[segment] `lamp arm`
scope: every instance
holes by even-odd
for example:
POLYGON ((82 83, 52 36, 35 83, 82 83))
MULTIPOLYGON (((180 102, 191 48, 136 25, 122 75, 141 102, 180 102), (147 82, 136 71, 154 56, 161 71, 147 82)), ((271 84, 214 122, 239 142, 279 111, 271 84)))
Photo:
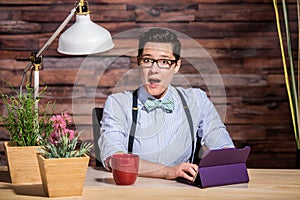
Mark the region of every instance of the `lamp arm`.
POLYGON ((70 12, 70 13, 65 19, 62 23, 53 34, 48 40, 45 44, 40 50, 37 54, 36 56, 38 57, 41 56, 43 52, 47 49, 54 40, 61 32, 66 26, 70 21, 74 15, 76 11, 76 8, 78 7, 73 8, 70 12))
POLYGON ((33 56, 30 57, 31 61, 26 67, 23 72, 22 83, 21 81, 20 89, 20 93, 22 96, 22 87, 23 87, 26 74, 29 69, 33 69, 31 68, 35 66, 34 65, 33 62, 42 55, 45 50, 49 47, 54 40, 66 26, 70 21, 74 15, 76 11, 77 7, 81 4, 77 4, 77 6, 70 11, 70 13, 65 19, 62 23, 48 40, 44 45, 38 52, 38 53, 33 56))

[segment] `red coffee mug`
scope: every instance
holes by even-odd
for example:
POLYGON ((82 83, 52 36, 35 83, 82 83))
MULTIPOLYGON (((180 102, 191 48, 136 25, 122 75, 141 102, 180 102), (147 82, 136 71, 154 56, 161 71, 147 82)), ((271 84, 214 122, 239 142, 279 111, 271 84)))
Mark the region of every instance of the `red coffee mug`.
POLYGON ((113 176, 114 180, 117 185, 130 185, 134 184, 136 180, 138 175, 139 161, 139 156, 134 154, 115 154, 111 156, 111 164, 113 176))

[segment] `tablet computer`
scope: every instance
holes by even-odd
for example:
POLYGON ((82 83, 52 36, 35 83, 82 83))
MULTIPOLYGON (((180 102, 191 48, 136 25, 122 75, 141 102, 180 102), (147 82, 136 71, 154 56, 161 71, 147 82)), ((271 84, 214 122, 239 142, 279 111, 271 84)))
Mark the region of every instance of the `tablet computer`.
POLYGON ((246 162, 250 153, 250 146, 245 147, 240 149, 236 148, 229 148, 214 150, 208 150, 204 152, 202 157, 199 163, 198 172, 197 176, 196 176, 194 181, 190 181, 185 179, 181 177, 177 178, 177 181, 202 188, 214 186, 226 185, 230 184, 245 183, 249 182, 249 178, 247 169, 246 162))

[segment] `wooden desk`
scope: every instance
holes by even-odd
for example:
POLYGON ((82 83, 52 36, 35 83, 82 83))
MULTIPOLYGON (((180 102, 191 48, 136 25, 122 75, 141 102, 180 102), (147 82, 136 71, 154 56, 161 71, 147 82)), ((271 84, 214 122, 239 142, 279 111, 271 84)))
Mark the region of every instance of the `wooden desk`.
MULTIPOLYGON (((215 199, 220 200, 233 200, 250 199, 252 200, 265 199, 300 200, 300 170, 263 169, 249 169, 250 182, 247 184, 239 184, 215 187, 202 189, 194 187, 168 180, 147 178, 139 177, 134 185, 130 186, 119 186, 115 185, 111 174, 98 169, 94 169, 90 167, 86 178, 84 190, 82 197, 72 197, 54 198, 58 200, 62 199, 107 200, 113 199, 118 200, 126 199, 131 200, 175 200, 179 199, 190 200, 194 200, 198 199, 205 200, 215 199)), ((13 185, 8 182, 8 171, 2 168, 0 172, 0 200, 20 199, 24 200, 28 199, 32 200, 49 199, 44 193, 41 184, 33 185, 13 185)))

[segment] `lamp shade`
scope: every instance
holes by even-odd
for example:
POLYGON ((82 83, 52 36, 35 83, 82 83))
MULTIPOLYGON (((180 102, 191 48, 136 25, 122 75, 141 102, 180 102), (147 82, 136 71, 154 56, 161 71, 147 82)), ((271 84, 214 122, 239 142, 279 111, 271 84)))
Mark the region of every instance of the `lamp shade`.
POLYGON ((107 51, 114 47, 111 35, 107 30, 91 21, 90 18, 90 14, 84 15, 76 15, 76 23, 74 24, 63 33, 61 35, 59 39, 58 52, 65 54, 74 55, 82 55, 98 53, 102 52, 107 51))

